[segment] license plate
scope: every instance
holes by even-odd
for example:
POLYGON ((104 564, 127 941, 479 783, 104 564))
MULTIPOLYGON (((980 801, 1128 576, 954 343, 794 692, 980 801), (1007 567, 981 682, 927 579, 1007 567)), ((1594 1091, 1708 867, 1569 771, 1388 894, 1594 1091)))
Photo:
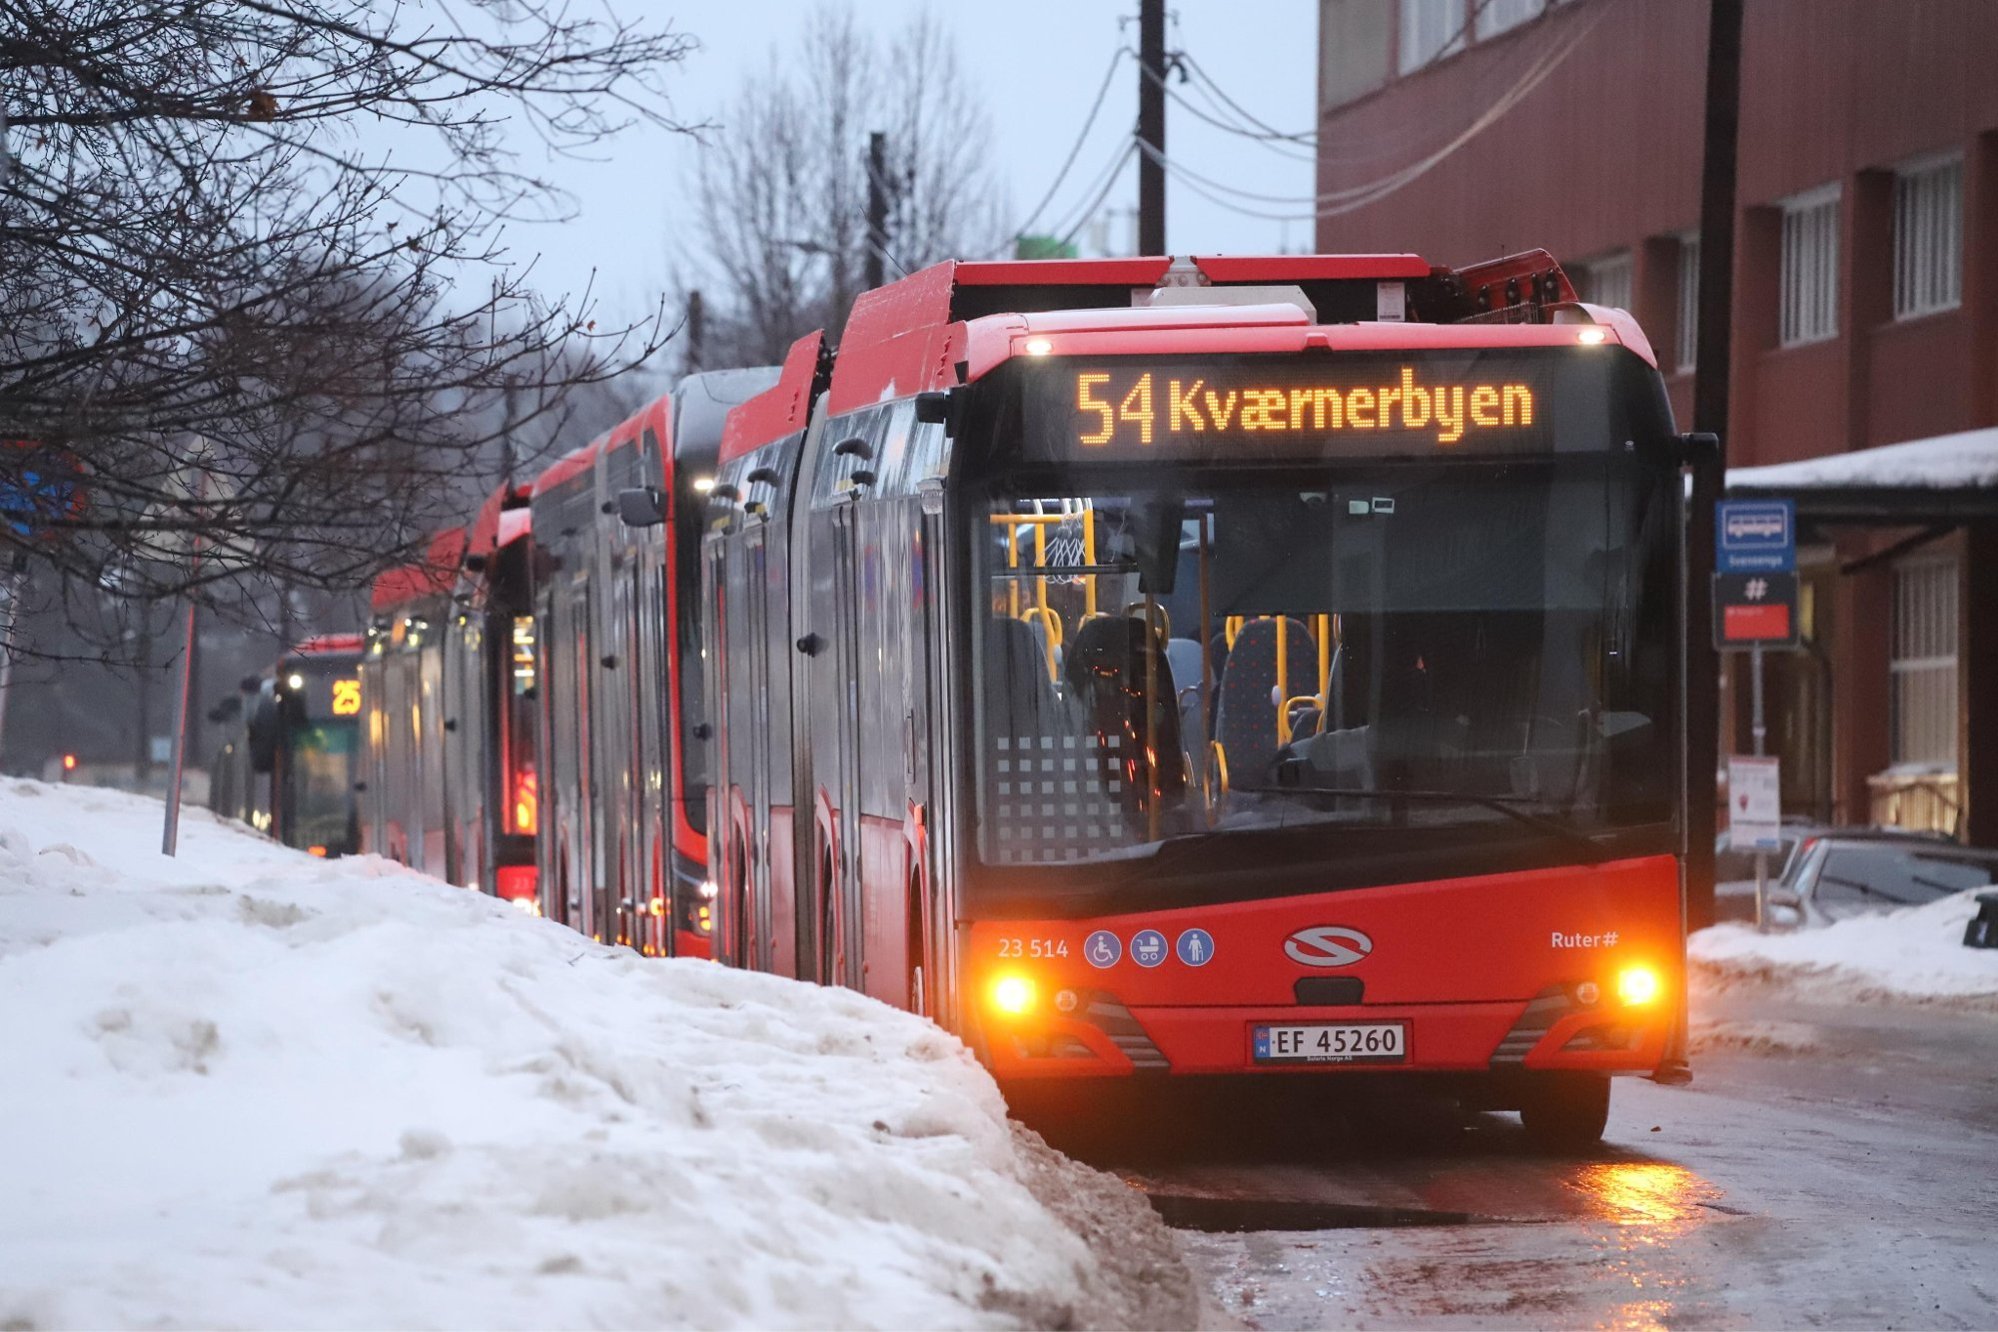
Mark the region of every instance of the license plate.
POLYGON ((1253 1050, 1255 1063, 1401 1063, 1407 1059, 1407 1024, 1398 1022, 1277 1025, 1260 1025, 1253 1027, 1253 1050))

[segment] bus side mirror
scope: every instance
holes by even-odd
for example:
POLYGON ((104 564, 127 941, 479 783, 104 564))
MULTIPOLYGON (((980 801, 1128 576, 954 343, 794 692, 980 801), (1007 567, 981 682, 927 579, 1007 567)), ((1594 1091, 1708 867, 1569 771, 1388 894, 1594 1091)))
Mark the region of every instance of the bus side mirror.
POLYGON ((1684 465, 1698 467, 1715 463, 1719 460, 1721 442, 1718 434, 1704 431, 1685 432, 1677 436, 1684 465))
POLYGON ((616 507, 621 522, 627 527, 642 528, 663 524, 666 513, 666 496, 661 489, 653 487, 637 487, 621 490, 616 497, 616 507))
POLYGON ((958 433, 958 396, 955 390, 932 390, 916 394, 914 399, 916 420, 923 424, 940 424, 945 426, 947 434, 954 436, 958 433))

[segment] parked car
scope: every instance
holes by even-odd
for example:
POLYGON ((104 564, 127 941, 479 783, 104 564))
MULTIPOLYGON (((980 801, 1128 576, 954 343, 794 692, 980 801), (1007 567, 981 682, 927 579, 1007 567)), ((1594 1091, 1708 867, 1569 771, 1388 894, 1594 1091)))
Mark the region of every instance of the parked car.
POLYGON ((1783 875, 1770 891, 1771 924, 1781 927, 1820 927, 1841 919, 1925 904, 1961 892, 1998 884, 1998 851, 1972 848, 1928 836, 1836 833, 1800 840, 1783 875))
MULTIPOLYGON (((1781 826, 1781 846, 1769 851, 1768 882, 1772 903, 1797 896, 1797 881, 1803 855, 1823 839, 1894 846, 1909 844, 1925 848, 1957 849, 1958 844, 1932 832, 1872 827, 1835 827, 1804 819, 1786 818, 1781 826)), ((1716 839, 1716 921, 1755 921, 1755 891, 1754 868, 1755 847, 1734 847, 1730 842, 1731 830, 1723 830, 1716 839)), ((1774 919, 1771 924, 1793 926, 1799 923, 1792 909, 1788 919, 1774 919)), ((1782 918, 1783 911, 1771 913, 1782 918)))

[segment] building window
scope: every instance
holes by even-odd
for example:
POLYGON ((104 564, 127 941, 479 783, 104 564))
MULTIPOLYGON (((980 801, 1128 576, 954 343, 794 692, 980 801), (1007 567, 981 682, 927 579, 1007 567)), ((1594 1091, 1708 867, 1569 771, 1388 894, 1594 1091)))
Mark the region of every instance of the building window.
POLYGON ((1546 7, 1546 0, 1484 0, 1476 9, 1475 34, 1480 41, 1491 38, 1541 15, 1546 7))
POLYGON ((1632 257, 1628 251, 1584 262, 1578 266, 1582 299, 1590 303, 1629 311, 1632 303, 1632 257))
POLYGON ((1675 369, 1681 372, 1691 371, 1696 364, 1698 340, 1699 296, 1701 249, 1698 233, 1687 233, 1679 238, 1677 281, 1675 369))
POLYGON ((1903 168, 1895 177, 1895 318, 1909 318, 1955 308, 1961 303, 1962 201, 1962 162, 1960 156, 1903 168))
POLYGON ((1404 75, 1412 73, 1436 59, 1462 50, 1466 17, 1465 0, 1401 0, 1400 23, 1399 71, 1404 75))
POLYGON ((1783 201, 1779 343, 1785 347, 1825 340, 1838 335, 1839 189, 1834 185, 1783 201))
POLYGON ((1891 756, 1896 768, 1955 771, 1958 710, 1957 664, 1958 568, 1954 561, 1927 560, 1895 567, 1891 660, 1891 756))

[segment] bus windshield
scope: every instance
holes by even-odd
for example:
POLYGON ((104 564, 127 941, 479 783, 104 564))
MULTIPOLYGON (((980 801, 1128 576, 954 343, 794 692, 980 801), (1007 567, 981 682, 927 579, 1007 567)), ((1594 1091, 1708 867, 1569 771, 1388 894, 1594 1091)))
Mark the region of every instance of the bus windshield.
POLYGON ((286 821, 290 844, 303 848, 319 847, 336 854, 358 850, 354 789, 358 726, 353 719, 305 722, 291 735, 286 795, 292 803, 291 818, 286 821))
POLYGON ((1481 459, 1332 461, 1246 467, 1046 466, 991 484, 979 503, 978 710, 979 855, 987 864, 1024 866, 1125 858, 1177 836, 1310 827, 1515 828, 1522 820, 1577 834, 1670 819, 1677 765, 1673 723, 1676 471, 1606 450, 1481 459))

